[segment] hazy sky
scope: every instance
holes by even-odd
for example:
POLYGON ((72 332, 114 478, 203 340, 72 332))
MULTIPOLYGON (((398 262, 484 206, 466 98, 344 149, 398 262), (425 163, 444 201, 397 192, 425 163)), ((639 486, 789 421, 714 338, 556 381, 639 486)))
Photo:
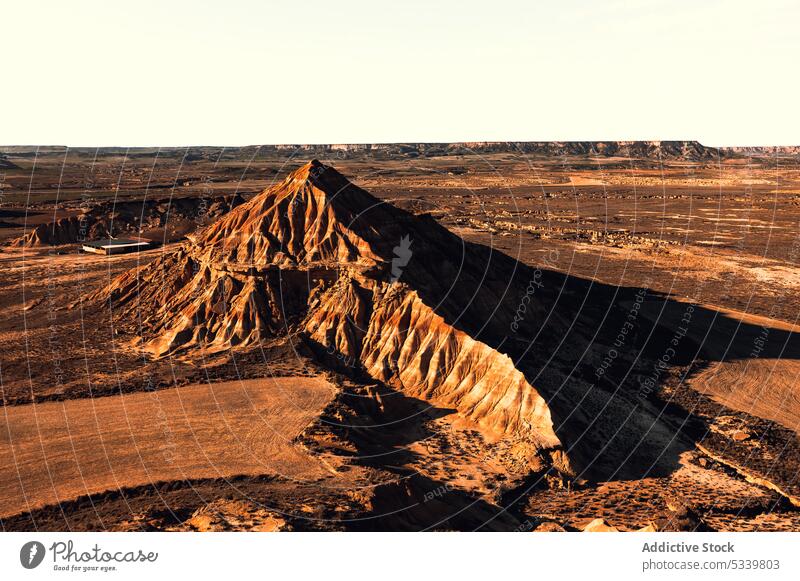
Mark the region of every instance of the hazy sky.
POLYGON ((699 0, 471 1, 272 1, 193 2, 20 1, 3 3, 1 24, 0 144, 145 145, 514 140, 697 139, 709 145, 800 144, 800 3, 796 0, 706 1, 699 0))

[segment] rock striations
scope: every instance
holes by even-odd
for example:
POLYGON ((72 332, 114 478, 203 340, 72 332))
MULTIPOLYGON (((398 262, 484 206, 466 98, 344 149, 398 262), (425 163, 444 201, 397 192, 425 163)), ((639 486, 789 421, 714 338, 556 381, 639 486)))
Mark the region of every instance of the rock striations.
MULTIPOLYGON (((571 470, 554 430, 547 402, 508 356, 492 346, 513 320, 514 312, 503 299, 517 287, 517 262, 488 248, 468 244, 426 216, 415 216, 381 201, 354 185, 332 168, 314 160, 197 233, 180 248, 136 270, 125 273, 90 298, 110 304, 115 316, 135 322, 139 331, 138 346, 155 357, 243 348, 286 336, 299 337, 313 349, 321 361, 356 371, 408 396, 453 410, 485 433, 526 439, 538 465, 554 465, 564 473, 571 470)), ((526 315, 532 319, 546 315, 532 303, 526 315)))

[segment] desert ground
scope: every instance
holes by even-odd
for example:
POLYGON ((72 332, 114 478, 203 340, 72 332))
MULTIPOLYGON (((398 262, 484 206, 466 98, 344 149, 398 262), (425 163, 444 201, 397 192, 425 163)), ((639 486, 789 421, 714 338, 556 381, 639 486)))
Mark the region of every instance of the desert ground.
POLYGON ((709 148, 695 142, 513 143, 154 148, 0 147, 0 524, 3 530, 241 530, 754 531, 800 530, 800 339, 800 228, 800 151, 796 148, 709 148), (111 238, 150 240, 147 251, 109 256, 81 252, 82 242, 111 238))

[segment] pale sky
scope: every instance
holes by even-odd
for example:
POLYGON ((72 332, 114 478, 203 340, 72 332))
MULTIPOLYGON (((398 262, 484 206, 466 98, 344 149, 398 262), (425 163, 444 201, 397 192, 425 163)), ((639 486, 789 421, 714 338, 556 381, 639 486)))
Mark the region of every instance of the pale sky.
POLYGON ((800 3, 795 0, 705 1, 700 0, 418 1, 224 1, 126 2, 54 1, 5 2, 0 17, 0 144, 64 144, 73 146, 216 145, 441 141, 697 139, 708 145, 800 145, 800 3))

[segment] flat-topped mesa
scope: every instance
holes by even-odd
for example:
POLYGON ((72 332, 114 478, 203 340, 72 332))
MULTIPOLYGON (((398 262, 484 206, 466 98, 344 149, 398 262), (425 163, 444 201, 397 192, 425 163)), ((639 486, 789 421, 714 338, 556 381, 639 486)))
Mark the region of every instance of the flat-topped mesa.
POLYGON ((396 222, 406 212, 387 205, 353 184, 333 168, 313 160, 293 172, 281 183, 269 188, 206 229, 190 237, 194 247, 193 254, 205 262, 224 265, 233 270, 271 266, 306 266, 313 263, 371 265, 391 259, 391 246, 382 241, 386 230, 396 228, 396 222))

